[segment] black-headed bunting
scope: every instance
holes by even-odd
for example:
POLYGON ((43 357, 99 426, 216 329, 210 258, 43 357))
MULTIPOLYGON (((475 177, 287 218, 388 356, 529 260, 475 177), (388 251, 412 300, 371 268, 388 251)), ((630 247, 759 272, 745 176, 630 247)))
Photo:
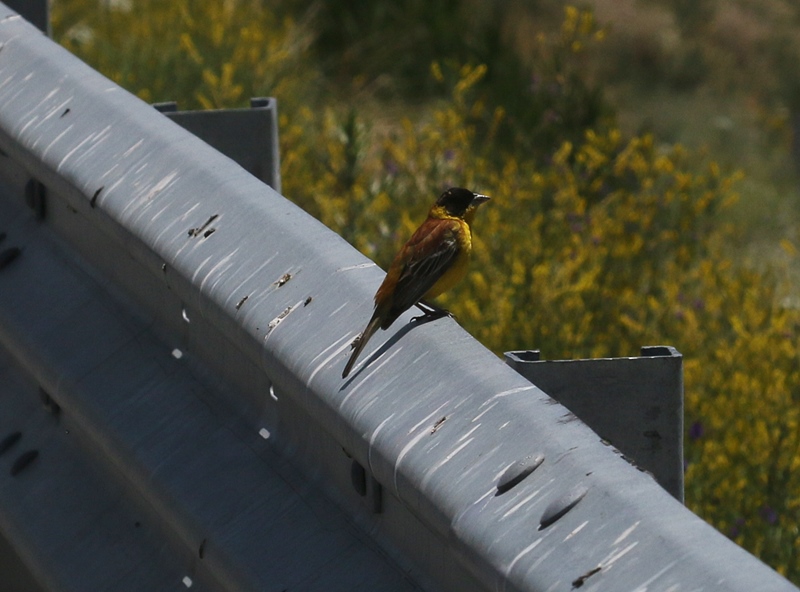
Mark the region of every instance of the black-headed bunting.
POLYGON ((450 188, 439 197, 429 211, 426 219, 396 255, 390 266, 385 278, 375 295, 375 310, 365 329, 354 342, 353 351, 344 369, 342 377, 347 377, 362 350, 378 328, 385 330, 404 312, 416 304, 422 309, 425 317, 438 317, 448 313, 439 309, 422 307, 420 301, 424 304, 450 289, 466 275, 472 249, 471 225, 478 206, 488 201, 490 197, 462 188, 450 188))

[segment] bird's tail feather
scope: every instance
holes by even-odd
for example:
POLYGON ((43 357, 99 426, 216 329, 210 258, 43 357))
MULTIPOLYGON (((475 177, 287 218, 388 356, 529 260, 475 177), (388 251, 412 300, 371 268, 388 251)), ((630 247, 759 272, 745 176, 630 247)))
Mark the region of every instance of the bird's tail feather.
POLYGON ((376 330, 380 327, 381 319, 376 311, 364 330, 358 338, 353 351, 342 373, 342 378, 346 378, 352 369, 358 357, 365 346, 376 330))

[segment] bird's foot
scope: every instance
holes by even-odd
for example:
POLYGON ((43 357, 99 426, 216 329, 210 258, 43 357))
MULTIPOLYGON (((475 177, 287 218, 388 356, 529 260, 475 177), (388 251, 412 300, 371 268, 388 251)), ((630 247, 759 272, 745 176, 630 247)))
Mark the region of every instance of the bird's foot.
POLYGON ((425 322, 434 320, 445 317, 449 317, 455 319, 455 315, 446 309, 439 307, 420 301, 416 305, 424 314, 412 318, 412 321, 417 322, 425 321, 425 322))

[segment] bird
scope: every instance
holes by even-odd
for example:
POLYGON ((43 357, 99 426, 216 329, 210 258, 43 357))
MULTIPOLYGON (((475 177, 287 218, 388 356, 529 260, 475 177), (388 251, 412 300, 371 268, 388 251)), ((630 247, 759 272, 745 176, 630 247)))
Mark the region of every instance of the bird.
POLYGON ((463 278, 467 271, 472 249, 472 237, 471 226, 478 206, 488 201, 490 197, 459 187, 453 187, 443 192, 431 207, 425 220, 395 256, 383 281, 374 297, 375 309, 363 332, 353 341, 351 354, 342 374, 342 378, 347 378, 359 355, 378 328, 385 330, 405 311, 416 305, 424 314, 414 319, 432 319, 451 314, 445 310, 431 305, 429 301, 449 290, 463 278))

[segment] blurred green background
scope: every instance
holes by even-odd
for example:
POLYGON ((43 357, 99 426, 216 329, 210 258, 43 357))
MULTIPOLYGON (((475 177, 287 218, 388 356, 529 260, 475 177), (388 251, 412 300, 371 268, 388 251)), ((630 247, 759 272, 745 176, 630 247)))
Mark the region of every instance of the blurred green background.
POLYGON ((552 0, 384 0, 324 2, 305 0, 191 2, 184 0, 52 0, 53 35, 59 43, 147 102, 177 100, 182 109, 245 106, 252 95, 279 99, 283 193, 385 267, 442 188, 460 184, 495 197, 475 223, 476 254, 468 281, 441 300, 468 330, 494 352, 539 348, 547 359, 638 354, 640 345, 671 344, 685 355, 687 505, 714 526, 798 584, 800 580, 800 404, 800 306, 798 264, 800 137, 800 5, 790 0, 597 0, 570 5, 552 0))

